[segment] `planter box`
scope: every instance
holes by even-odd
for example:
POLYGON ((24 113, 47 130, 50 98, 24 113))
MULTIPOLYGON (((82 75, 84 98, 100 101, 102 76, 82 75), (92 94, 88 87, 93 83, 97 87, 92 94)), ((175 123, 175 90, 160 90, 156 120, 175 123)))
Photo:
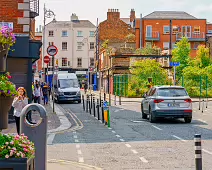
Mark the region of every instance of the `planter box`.
POLYGON ((0 159, 0 170, 35 170, 35 165, 34 158, 26 159, 28 158, 11 158, 7 159, 0 159))

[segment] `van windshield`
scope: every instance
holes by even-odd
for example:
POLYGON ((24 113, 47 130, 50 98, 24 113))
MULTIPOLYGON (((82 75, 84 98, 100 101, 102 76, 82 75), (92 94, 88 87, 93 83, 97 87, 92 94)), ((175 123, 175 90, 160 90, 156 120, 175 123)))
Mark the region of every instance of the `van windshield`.
POLYGON ((79 87, 78 80, 76 79, 60 79, 58 82, 59 87, 62 88, 72 88, 70 87, 78 88, 79 87))

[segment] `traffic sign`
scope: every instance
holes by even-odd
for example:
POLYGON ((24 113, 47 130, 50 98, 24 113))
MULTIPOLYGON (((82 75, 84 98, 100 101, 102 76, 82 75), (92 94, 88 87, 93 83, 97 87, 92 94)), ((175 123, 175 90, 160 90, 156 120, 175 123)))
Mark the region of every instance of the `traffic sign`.
POLYGON ((180 66, 180 62, 170 62, 170 66, 176 66, 174 67, 179 66, 180 66))
POLYGON ((104 101, 103 106, 103 107, 107 107, 108 105, 107 101, 104 101))
POLYGON ((52 45, 48 47, 47 50, 48 55, 53 56, 55 56, 57 54, 58 50, 56 46, 52 45))
POLYGON ((48 64, 50 61, 50 57, 49 56, 45 56, 44 59, 44 63, 48 64))

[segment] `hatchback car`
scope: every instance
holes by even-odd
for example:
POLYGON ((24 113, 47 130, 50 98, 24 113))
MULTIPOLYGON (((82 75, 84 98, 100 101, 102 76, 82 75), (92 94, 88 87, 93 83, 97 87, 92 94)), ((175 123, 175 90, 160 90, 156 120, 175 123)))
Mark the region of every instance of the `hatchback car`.
POLYGON ((149 120, 151 123, 156 122, 157 118, 163 118, 167 117, 172 118, 184 118, 184 119, 186 123, 190 123, 192 120, 192 101, 185 89, 184 87, 176 86, 158 86, 156 87, 152 87, 143 97, 145 98, 142 100, 141 107, 142 117, 143 119, 147 119, 148 114, 149 116, 149 120))

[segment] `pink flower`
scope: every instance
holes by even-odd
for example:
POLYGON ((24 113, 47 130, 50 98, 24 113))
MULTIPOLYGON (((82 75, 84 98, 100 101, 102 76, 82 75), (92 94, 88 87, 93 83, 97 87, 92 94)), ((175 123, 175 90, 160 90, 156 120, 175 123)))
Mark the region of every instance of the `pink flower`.
POLYGON ((14 145, 14 141, 11 141, 10 144, 13 145, 14 145))
POLYGON ((20 155, 20 153, 15 154, 19 157, 20 155))
POLYGON ((25 152, 29 152, 28 151, 25 147, 24 150, 25 152))
POLYGON ((5 155, 5 159, 6 157, 8 160, 9 156, 10 155, 5 155))
POLYGON ((4 143, 7 145, 10 143, 8 142, 4 143))
POLYGON ((11 148, 15 151, 16 151, 16 148, 15 147, 11 148))
POLYGON ((13 156, 13 153, 15 152, 11 151, 10 154, 10 156, 13 156))

